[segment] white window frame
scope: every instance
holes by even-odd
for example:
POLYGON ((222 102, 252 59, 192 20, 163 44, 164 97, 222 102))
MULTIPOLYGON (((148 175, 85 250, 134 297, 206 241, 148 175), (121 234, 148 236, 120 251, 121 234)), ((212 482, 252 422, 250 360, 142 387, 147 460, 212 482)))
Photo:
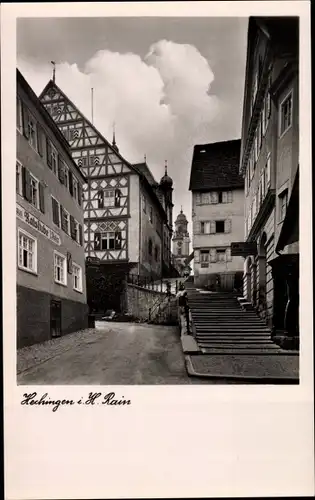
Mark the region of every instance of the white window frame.
POLYGON ((73 289, 78 292, 82 293, 83 292, 83 288, 82 283, 83 282, 82 277, 82 267, 77 264, 73 262, 72 266, 73 282, 73 289), (75 283, 75 278, 77 278, 79 283, 79 286, 76 286, 75 283), (79 275, 77 275, 76 271, 80 272, 79 273, 79 275))
POLYGON ((280 103, 279 108, 279 138, 282 138, 286 133, 292 126, 293 118, 293 89, 291 89, 282 100, 280 103), (282 111, 285 103, 289 98, 291 98, 290 123, 287 128, 282 131, 282 127, 283 117, 282 111))
POLYGON ((51 151, 50 155, 52 170, 55 175, 58 175, 58 154, 57 150, 51 141, 50 140, 50 145, 51 151))
MULTIPOLYGON (((66 234, 69 235, 70 235, 70 214, 63 206, 63 212, 66 216, 67 224, 67 229, 66 234)), ((60 217, 60 224, 61 222, 61 212, 60 208, 61 206, 59 203, 60 217)), ((61 226, 62 228, 62 223, 61 226)))
POLYGON ((226 249, 220 248, 216 248, 216 262, 221 262, 219 263, 226 262, 227 260, 227 256, 226 249), (223 259, 221 259, 220 260, 219 255, 223 256, 223 259))
POLYGON ((76 243, 80 244, 79 237, 79 223, 75 218, 74 221, 76 234, 76 238, 75 239, 76 243))
POLYGON ((22 134, 23 132, 23 123, 22 106, 22 102, 20 97, 18 95, 17 97, 16 103, 17 109, 16 114, 17 122, 16 127, 18 131, 22 134))
POLYGON ((65 162, 63 160, 64 176, 64 185, 68 190, 69 184, 69 169, 65 162))
POLYGON ((23 229, 19 227, 18 230, 18 267, 19 269, 33 274, 37 274, 37 238, 36 238, 32 235, 23 229), (33 264, 32 268, 26 267, 21 263, 20 262, 20 234, 34 243, 33 258, 33 264))
POLYGON ((16 160, 16 193, 22 196, 23 192, 22 185, 22 163, 18 160, 16 160), (17 178, 18 175, 18 180, 17 178))
POLYGON ((60 285, 67 286, 67 261, 66 256, 60 253, 61 252, 54 251, 53 274, 54 272, 54 282, 60 285), (58 280, 56 277, 55 269, 56 267, 56 257, 62 258, 63 260, 63 269, 64 281, 58 280))
MULTIPOLYGON (((32 180, 35 181, 36 185, 37 192, 36 201, 35 199, 36 204, 33 203, 33 201, 30 201, 30 204, 37 209, 39 209, 39 181, 30 171, 30 182, 32 185, 32 180)), ((32 199, 33 197, 33 191, 32 193, 32 199)), ((32 191, 32 186, 31 189, 32 191)))

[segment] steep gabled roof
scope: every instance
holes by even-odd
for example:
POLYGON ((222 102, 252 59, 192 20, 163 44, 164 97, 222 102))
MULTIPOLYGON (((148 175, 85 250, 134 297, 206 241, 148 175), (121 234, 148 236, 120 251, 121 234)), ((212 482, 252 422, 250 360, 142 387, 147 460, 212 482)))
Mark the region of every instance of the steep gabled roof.
POLYGON ((189 190, 205 191, 205 190, 222 188, 240 188, 244 186, 244 180, 239 174, 240 153, 241 139, 200 145, 196 145, 194 148, 191 171, 189 190))
POLYGON ((71 152, 69 144, 61 132, 53 119, 47 111, 40 100, 37 96, 24 77, 18 68, 16 68, 16 73, 17 81, 25 91, 30 99, 33 103, 36 108, 41 114, 43 118, 58 140, 62 145, 67 155, 68 159, 71 163, 77 173, 79 173, 84 182, 88 181, 72 158, 71 152))
POLYGON ((151 186, 157 186, 158 184, 154 178, 154 177, 149 168, 146 162, 142 162, 142 163, 133 164, 133 167, 138 171, 144 175, 151 186))

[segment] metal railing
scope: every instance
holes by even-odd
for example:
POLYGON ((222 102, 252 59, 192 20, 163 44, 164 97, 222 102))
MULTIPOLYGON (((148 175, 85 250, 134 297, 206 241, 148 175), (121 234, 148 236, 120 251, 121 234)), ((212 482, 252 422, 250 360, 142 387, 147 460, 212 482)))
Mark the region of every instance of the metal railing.
POLYGON ((138 286, 144 288, 162 293, 166 293, 170 292, 172 294, 176 295, 179 289, 180 282, 186 281, 182 278, 175 278, 177 279, 172 278, 168 279, 167 278, 155 279, 148 276, 144 276, 133 274, 129 274, 127 277, 127 283, 138 286))

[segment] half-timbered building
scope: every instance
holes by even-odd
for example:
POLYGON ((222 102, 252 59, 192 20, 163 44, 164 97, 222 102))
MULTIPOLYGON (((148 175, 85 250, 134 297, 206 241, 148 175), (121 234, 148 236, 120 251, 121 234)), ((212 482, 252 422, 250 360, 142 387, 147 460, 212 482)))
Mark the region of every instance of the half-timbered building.
POLYGON ((18 348, 45 341, 58 336, 86 328, 88 323, 88 316, 83 239, 83 224, 82 187, 86 180, 72 158, 69 146, 58 128, 20 72, 17 69, 16 134, 16 228, 17 250, 17 344, 18 348))
POLYGON ((126 273, 135 273, 155 279, 168 274, 171 265, 170 246, 172 231, 172 181, 166 173, 158 185, 145 162, 133 165, 120 154, 114 135, 112 144, 103 136, 56 84, 54 80, 50 80, 40 96, 41 101, 56 123, 70 146, 73 159, 87 179, 83 192, 84 220, 84 239, 85 255, 89 264, 98 262, 99 282, 107 280, 106 291, 102 296, 96 292, 95 279, 94 285, 88 286, 88 299, 91 305, 101 309, 114 308, 118 310, 124 309, 123 284, 126 273))

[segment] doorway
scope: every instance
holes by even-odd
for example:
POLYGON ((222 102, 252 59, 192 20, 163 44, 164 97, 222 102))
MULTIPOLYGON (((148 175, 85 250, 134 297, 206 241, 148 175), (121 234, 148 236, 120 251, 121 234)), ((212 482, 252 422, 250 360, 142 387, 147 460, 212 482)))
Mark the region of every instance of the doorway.
POLYGON ((50 330, 51 338, 53 338, 61 336, 61 301, 59 300, 51 300, 50 305, 50 330))

